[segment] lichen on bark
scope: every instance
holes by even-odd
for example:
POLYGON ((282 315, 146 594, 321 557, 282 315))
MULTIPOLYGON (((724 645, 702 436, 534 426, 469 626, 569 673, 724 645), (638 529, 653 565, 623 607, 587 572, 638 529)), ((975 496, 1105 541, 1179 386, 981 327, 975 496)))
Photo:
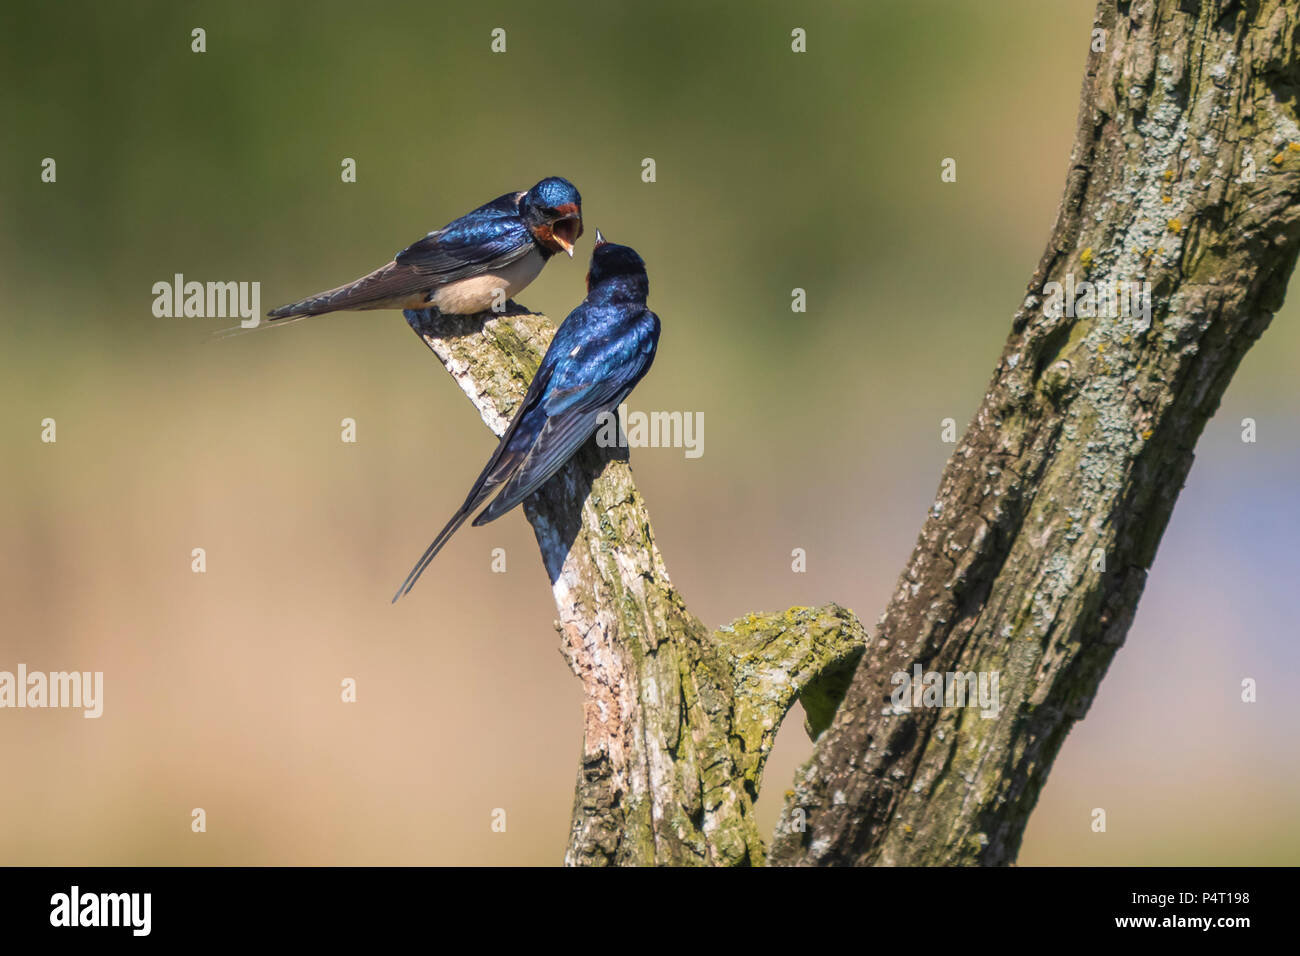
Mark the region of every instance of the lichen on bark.
POLYGON ((1029 813, 1068 728, 1083 715, 1126 632, 1199 435, 1244 353, 1267 326, 1295 263, 1300 233, 1300 143, 1295 120, 1297 10, 1279 2, 1107 2, 1100 4, 1096 25, 1105 43, 1089 57, 1078 131, 1058 221, 986 394, 947 468, 911 559, 880 623, 880 649, 860 666, 840 712, 801 774, 770 854, 781 865, 993 863, 1013 861, 1029 813), (981 671, 1001 674, 1002 715, 987 721, 971 710, 885 708, 891 676, 921 663, 928 672, 981 671), (1069 276, 1078 281, 1150 283, 1152 315, 1051 315, 1045 308, 1045 284, 1069 276))
MULTIPOLYGON (((827 724, 865 643, 865 632, 850 612, 836 606, 746 617, 713 633, 691 614, 672 585, 655 542, 646 507, 617 449, 601 449, 591 440, 558 475, 523 505, 535 532, 556 601, 562 651, 584 688, 584 743, 566 863, 575 864, 761 864, 766 852, 752 815, 764 764, 784 715, 801 696, 818 731, 827 724)), ((500 436, 524 393, 554 330, 546 318, 513 306, 503 314, 462 317, 407 311, 407 320, 466 392, 488 427, 500 436)))
MULTIPOLYGON (((555 596, 562 649, 584 688, 584 741, 566 863, 757 865, 766 859, 752 810, 776 730, 795 700, 802 700, 816 750, 797 778, 766 860, 778 864, 998 864, 1013 861, 1030 811, 1067 731, 1087 709, 1131 621, 1160 538, 1192 460, 1193 446, 1241 359, 1279 307, 1300 246, 1300 130, 1296 118, 1300 13, 1280 0, 1103 0, 1098 10, 1076 135, 1057 221, 981 404, 947 466, 911 557, 871 640, 852 613, 836 606, 749 615, 711 633, 687 608, 668 576, 628 463, 592 442, 526 504, 555 596), (973 708, 897 706, 895 675, 925 671, 998 674, 1001 707, 990 717, 973 708), (1044 308, 1047 282, 1149 282, 1151 315, 1056 314, 1044 308)), ((407 318, 499 435, 522 397, 553 330, 545 318, 514 307, 503 314, 458 318, 408 311, 407 318)))

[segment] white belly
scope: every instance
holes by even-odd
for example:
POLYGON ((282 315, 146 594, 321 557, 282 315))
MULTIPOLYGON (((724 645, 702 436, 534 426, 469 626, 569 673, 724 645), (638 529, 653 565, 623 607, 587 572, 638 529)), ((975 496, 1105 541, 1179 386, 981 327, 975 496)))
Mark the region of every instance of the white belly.
POLYGON ((532 282, 541 272, 546 260, 535 247, 528 254, 500 270, 451 283, 436 290, 429 298, 429 303, 445 314, 473 314, 489 310, 498 302, 502 305, 532 282))

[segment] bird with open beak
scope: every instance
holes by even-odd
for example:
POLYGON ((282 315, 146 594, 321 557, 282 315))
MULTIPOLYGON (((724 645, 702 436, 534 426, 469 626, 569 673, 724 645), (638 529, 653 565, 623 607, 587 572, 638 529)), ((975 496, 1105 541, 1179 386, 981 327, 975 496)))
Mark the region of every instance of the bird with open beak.
POLYGON ((394 603, 411 588, 452 535, 480 506, 492 499, 471 523, 477 527, 505 514, 548 482, 599 428, 605 416, 613 414, 652 366, 660 334, 661 320, 646 306, 649 286, 645 263, 631 247, 606 242, 598 230, 587 279, 587 296, 560 324, 516 413, 465 500, 424 553, 393 598, 394 603))
POLYGON ((547 177, 527 191, 505 194, 424 237, 400 252, 390 262, 356 281, 269 311, 268 316, 273 320, 350 310, 434 308, 446 314, 474 314, 488 310, 517 294, 535 279, 551 256, 560 251, 573 256, 575 243, 582 234, 581 198, 575 186, 561 177, 547 177))

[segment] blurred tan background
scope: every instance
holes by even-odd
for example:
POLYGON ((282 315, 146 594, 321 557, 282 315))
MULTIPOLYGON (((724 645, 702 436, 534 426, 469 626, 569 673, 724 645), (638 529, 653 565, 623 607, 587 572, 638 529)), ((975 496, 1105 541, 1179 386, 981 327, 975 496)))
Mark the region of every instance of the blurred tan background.
MULTIPOLYGON (((674 581, 702 619, 716 626, 748 611, 838 600, 874 623, 910 549, 948 453, 938 422, 973 413, 1056 212, 1072 138, 1093 7, 1091 0, 759 4, 42 4, 21 0, 0 12, 4 146, 0 170, 0 404, 0 670, 103 670, 107 689, 101 720, 72 711, 0 710, 0 864, 557 864, 563 855, 580 744, 580 690, 557 651, 552 599, 523 515, 459 533, 408 598, 391 608, 388 598, 476 475, 493 442, 462 395, 396 312, 335 315, 222 341, 211 334, 233 321, 152 316, 155 281, 261 281, 264 309, 355 277, 472 206, 555 173, 581 188, 588 227, 575 262, 557 260, 519 300, 560 320, 579 300, 594 226, 643 252, 664 330, 656 366, 632 397, 631 408, 703 411, 704 457, 644 448, 631 457, 674 581), (358 703, 339 703, 342 678, 358 680, 358 703), (791 288, 807 289, 808 313, 790 313, 791 288), (357 419, 357 444, 339 441, 341 418, 357 419), (57 419, 58 443, 40 443, 42 418, 57 419), (339 182, 342 158, 357 159, 358 182, 339 182), (958 160, 958 182, 940 183, 942 158, 958 160), (808 53, 790 52, 794 26, 808 30, 808 53), (808 573, 790 572, 792 548, 807 549, 808 573), (207 833, 190 833, 191 808, 207 810, 207 833), (488 51, 492 28, 507 30, 507 53, 488 51), (190 53, 192 27, 207 30, 207 53, 190 53), (57 159, 57 184, 39 181, 45 156, 57 159), (207 574, 189 570, 194 547, 207 549, 207 574), (641 182, 642 158, 656 159, 658 182, 641 182), (508 573, 490 571, 495 547, 507 550, 508 573), (507 832, 491 832, 492 809, 507 810, 507 832)), ((1131 632, 1085 721, 1067 739, 1024 839, 1021 864, 1299 863, 1295 595, 1300 317, 1291 303, 1246 361, 1204 437, 1131 632), (1259 680, 1259 703, 1238 702, 1242 677, 1259 680), (1244 416, 1260 422, 1256 445, 1239 441, 1244 416), (1108 833, 1091 833, 1091 808, 1107 809, 1108 833)), ((759 807, 768 828, 808 744, 795 712, 780 735, 759 807)))

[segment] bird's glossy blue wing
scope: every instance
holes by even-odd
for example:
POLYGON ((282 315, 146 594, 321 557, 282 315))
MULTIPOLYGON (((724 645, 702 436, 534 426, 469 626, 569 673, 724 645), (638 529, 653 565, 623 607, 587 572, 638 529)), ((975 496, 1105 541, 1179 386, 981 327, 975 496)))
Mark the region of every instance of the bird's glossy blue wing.
MULTIPOLYGON (((564 465, 600 425, 603 413, 613 413, 648 369, 652 361, 657 337, 657 321, 652 326, 639 324, 636 335, 611 342, 591 358, 587 368, 600 372, 600 377, 582 384, 549 389, 542 403, 547 419, 531 446, 497 496, 472 523, 478 527, 504 514, 539 488, 564 465)), ((551 380, 553 385, 560 377, 558 373, 551 380)))
POLYGON ((408 267, 417 275, 439 284, 472 277, 507 265, 526 255, 534 246, 531 235, 518 214, 518 194, 512 192, 486 204, 419 240, 397 254, 395 260, 398 265, 408 267))

